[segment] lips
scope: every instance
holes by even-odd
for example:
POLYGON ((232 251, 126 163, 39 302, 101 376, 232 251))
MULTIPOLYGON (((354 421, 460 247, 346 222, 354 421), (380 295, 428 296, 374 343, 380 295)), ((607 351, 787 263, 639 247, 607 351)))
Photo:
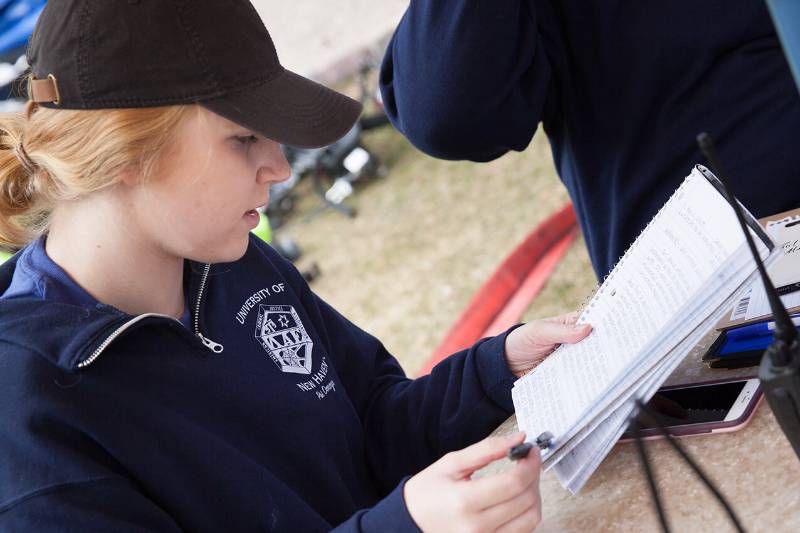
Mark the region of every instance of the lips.
POLYGON ((245 221, 249 229, 251 230, 255 228, 259 225, 261 219, 260 215, 256 209, 252 209, 245 212, 242 216, 242 220, 245 221))
POLYGON ((266 208, 267 202, 265 202, 261 204, 244 212, 244 214, 249 214, 255 211, 257 215, 265 206, 266 208))

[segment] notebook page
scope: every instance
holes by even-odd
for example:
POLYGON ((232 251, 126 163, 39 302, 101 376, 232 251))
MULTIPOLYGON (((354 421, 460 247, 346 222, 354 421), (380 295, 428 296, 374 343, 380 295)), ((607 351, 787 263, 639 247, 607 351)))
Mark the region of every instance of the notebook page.
MULTIPOLYGON (((610 413, 629 400, 635 390, 639 389, 641 384, 660 372, 666 361, 673 361, 676 366, 696 343, 692 336, 698 340, 711 329, 718 319, 727 312, 735 293, 731 288, 736 282, 741 287, 749 284, 756 276, 752 260, 745 254, 738 254, 734 260, 726 263, 722 268, 731 277, 718 277, 703 288, 703 294, 697 300, 701 305, 694 305, 692 310, 679 312, 680 318, 670 324, 670 331, 661 333, 664 349, 658 352, 650 348, 644 349, 653 356, 640 359, 637 364, 628 368, 609 391, 604 394, 604 401, 598 401, 579 421, 576 431, 564 435, 553 452, 548 453, 544 464, 547 469, 568 453, 610 413), (751 274, 743 279, 747 273, 751 274)), ((780 254, 774 253, 765 258, 765 264, 771 264, 780 254)), ((669 376, 664 375, 661 382, 669 376)))
POLYGON ((564 487, 574 494, 578 492, 611 450, 627 427, 630 416, 634 408, 633 397, 647 401, 657 392, 661 385, 681 362, 685 356, 713 326, 715 319, 726 312, 727 305, 721 305, 715 313, 715 317, 698 327, 671 352, 653 373, 639 383, 635 392, 629 396, 628 401, 615 409, 598 424, 594 424, 596 428, 553 467, 557 477, 564 487))
POLYGON ((562 346, 532 373, 516 382, 513 392, 520 428, 534 436, 549 430, 557 437, 566 434, 627 367, 635 363, 643 347, 670 323, 673 317, 737 250, 743 239, 732 212, 724 199, 696 169, 686 180, 623 258, 589 304, 580 319, 581 323, 591 323, 595 331, 579 344, 562 346))
POLYGON ((585 460, 585 450, 592 447, 591 442, 598 442, 597 437, 599 426, 607 426, 606 422, 609 416, 625 409, 625 416, 629 415, 633 408, 632 398, 650 398, 681 362, 685 356, 713 326, 713 321, 706 321, 691 334, 682 341, 640 379, 620 393, 619 398, 612 403, 596 416, 590 423, 571 438, 569 442, 555 453, 551 455, 545 463, 545 470, 562 465, 562 460, 571 455, 573 461, 585 460))
MULTIPOLYGON (((566 463, 566 457, 555 465, 554 470, 558 479, 566 489, 575 494, 580 490, 615 445, 628 426, 629 418, 633 412, 634 404, 630 400, 627 404, 618 408, 605 418, 595 431, 570 452, 570 461, 566 463)), ((682 357, 675 357, 644 382, 633 396, 643 399, 649 399, 657 392, 661 385, 681 362, 682 357)), ((691 343, 687 343, 686 350, 691 350, 691 343)), ((696 337, 697 342, 703 336, 696 337)))
POLYGON ((616 408, 604 419, 598 423, 588 436, 575 447, 554 466, 555 473, 562 485, 574 494, 578 492, 617 442, 627 427, 629 419, 635 407, 632 399, 648 400, 657 392, 661 385, 681 362, 686 354, 696 345, 713 325, 714 321, 710 321, 703 327, 698 328, 674 350, 658 368, 638 385, 636 391, 629 396, 628 401, 616 408))

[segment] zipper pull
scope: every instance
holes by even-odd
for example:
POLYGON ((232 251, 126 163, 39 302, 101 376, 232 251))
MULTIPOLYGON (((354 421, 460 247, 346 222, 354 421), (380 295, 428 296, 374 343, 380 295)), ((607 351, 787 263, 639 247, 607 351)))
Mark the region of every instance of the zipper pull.
POLYGON ((224 350, 224 346, 209 339, 205 337, 198 331, 196 334, 204 345, 209 349, 215 353, 220 353, 224 350))

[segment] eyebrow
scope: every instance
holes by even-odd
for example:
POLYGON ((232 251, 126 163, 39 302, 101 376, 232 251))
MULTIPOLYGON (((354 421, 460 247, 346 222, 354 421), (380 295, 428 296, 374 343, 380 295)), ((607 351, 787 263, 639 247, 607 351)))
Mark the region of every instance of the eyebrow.
POLYGON ((258 135, 254 131, 250 129, 243 126, 235 125, 235 127, 229 128, 228 129, 229 132, 234 133, 246 135, 258 135))
POLYGON ((249 128, 240 125, 232 121, 225 119, 222 125, 223 131, 230 132, 234 132, 243 131, 252 132, 249 128))

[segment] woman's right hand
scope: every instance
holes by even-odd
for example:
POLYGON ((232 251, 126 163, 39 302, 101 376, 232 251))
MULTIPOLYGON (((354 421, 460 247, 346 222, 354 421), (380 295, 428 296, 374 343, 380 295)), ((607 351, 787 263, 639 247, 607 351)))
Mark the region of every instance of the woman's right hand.
POLYGON ((516 462, 510 469, 494 475, 477 479, 470 479, 473 473, 488 464, 505 456, 511 447, 523 442, 524 433, 517 433, 509 436, 490 437, 464 449, 449 453, 408 480, 404 488, 404 497, 409 513, 421 530, 426 533, 442 531, 496 531, 504 533, 533 531, 541 519, 541 503, 539 491, 539 477, 541 465, 538 449, 534 447, 526 458, 516 462))

